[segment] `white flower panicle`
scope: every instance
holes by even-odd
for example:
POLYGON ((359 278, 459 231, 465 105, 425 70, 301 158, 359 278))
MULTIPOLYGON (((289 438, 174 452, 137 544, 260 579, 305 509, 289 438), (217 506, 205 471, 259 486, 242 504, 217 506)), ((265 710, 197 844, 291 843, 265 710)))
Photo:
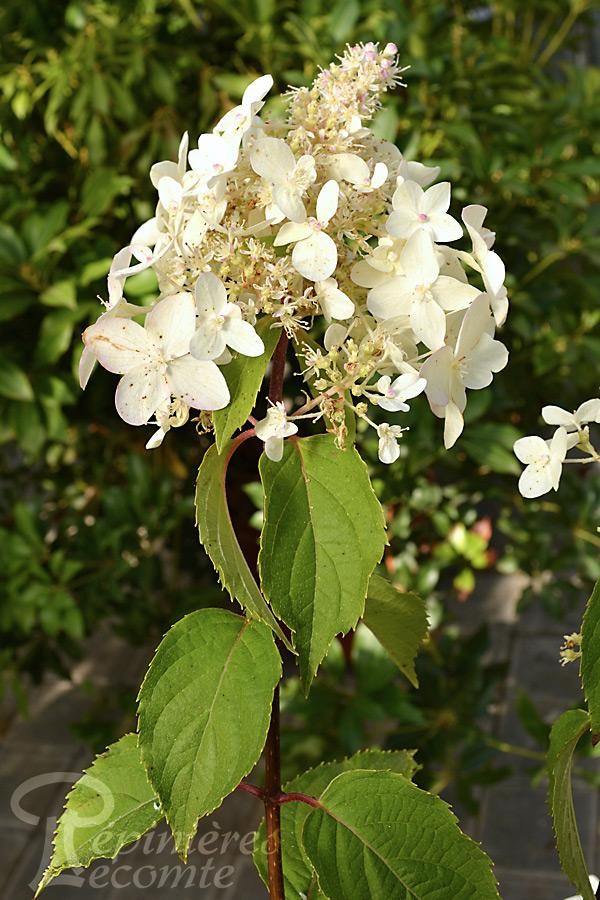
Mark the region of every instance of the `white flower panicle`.
POLYGON ((519 490, 525 498, 537 498, 552 490, 557 491, 562 473, 562 467, 564 463, 587 464, 600 462, 600 454, 591 442, 589 424, 600 424, 600 398, 594 398, 582 403, 572 414, 557 406, 545 406, 542 410, 542 417, 547 424, 558 426, 550 441, 537 436, 529 436, 518 439, 514 445, 514 452, 518 459, 526 466, 520 477, 519 490), (567 458, 568 451, 575 448, 578 452, 576 457, 567 458))
MULTIPOLYGON (((155 215, 137 229, 127 246, 116 254, 109 273, 107 309, 85 333, 80 378, 85 387, 95 360, 121 377, 116 394, 117 411, 132 425, 154 424, 157 429, 146 446, 157 447, 170 429, 184 424, 194 409, 206 424, 210 411, 226 407, 231 398, 222 370, 236 356, 259 357, 266 351, 261 336, 270 327, 287 331, 315 398, 290 415, 277 403, 254 428, 271 459, 281 459, 284 439, 298 432, 294 419, 323 416, 342 447, 346 436, 349 408, 367 426, 376 429, 380 459, 391 464, 400 456, 399 438, 407 428, 380 419, 409 412, 409 401, 424 393, 434 414, 445 419, 444 444, 450 448, 462 432, 468 390, 482 389, 507 363, 507 351, 495 337, 495 329, 505 321, 508 304, 502 262, 493 247, 494 234, 483 226, 486 209, 471 205, 455 217, 451 211, 451 187, 447 181, 435 183, 441 170, 404 157, 393 144, 377 139, 368 126, 385 93, 403 84, 394 46, 369 43, 349 47, 337 61, 319 73, 311 87, 289 91, 286 122, 265 117, 263 107, 274 80, 265 75, 249 84, 241 101, 190 149, 187 133, 181 139, 177 161, 161 161, 151 167, 150 178, 158 194, 155 215), (127 278, 149 268, 156 274, 159 294, 153 307, 137 307, 125 301, 127 278)), ((566 434, 581 433, 589 409, 559 423, 566 434)))

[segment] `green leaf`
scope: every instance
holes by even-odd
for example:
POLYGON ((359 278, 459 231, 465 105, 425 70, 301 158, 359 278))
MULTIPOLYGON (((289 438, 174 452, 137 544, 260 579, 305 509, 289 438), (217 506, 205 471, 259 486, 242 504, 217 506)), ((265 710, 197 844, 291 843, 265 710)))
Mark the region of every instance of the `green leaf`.
POLYGON ((226 495, 226 474, 232 446, 229 442, 219 454, 215 445, 211 446, 205 455, 200 466, 196 486, 196 521, 199 531, 200 540, 213 564, 223 586, 248 614, 265 622, 291 650, 290 644, 261 593, 244 557, 232 525, 226 495))
POLYGON ((474 842, 460 831, 455 816, 442 800, 421 790, 401 775, 389 772, 358 771, 344 773, 335 778, 320 796, 321 808, 312 810, 306 818, 303 834, 304 848, 317 874, 320 888, 330 900, 354 900, 358 897, 384 898, 388 900, 418 900, 435 897, 457 900, 491 900, 499 897, 489 858, 474 842))
MULTIPOLYGON (((418 768, 410 751, 384 751, 375 749, 361 751, 349 758, 322 764, 299 775, 283 786, 284 792, 300 792, 314 797, 319 796, 333 779, 343 772, 359 769, 393 771, 410 779, 418 768)), ((305 894, 315 900, 324 895, 316 894, 316 876, 302 845, 302 833, 305 821, 311 810, 310 806, 301 802, 290 802, 281 806, 282 854, 286 896, 295 897, 305 894)), ((255 837, 253 860, 264 883, 268 884, 265 823, 263 819, 255 837)))
POLYGON ((58 201, 43 211, 30 214, 23 223, 22 234, 35 259, 42 256, 45 249, 52 239, 66 227, 70 207, 66 201, 58 201))
POLYGON ((30 381, 24 371, 11 362, 5 359, 0 359, 0 395, 12 400, 28 402, 34 400, 34 393, 30 381))
POLYGON ((199 819, 213 811, 255 765, 263 749, 269 724, 274 689, 281 676, 281 661, 270 631, 262 622, 248 620, 225 610, 202 609, 182 618, 164 637, 146 674, 139 696, 139 738, 142 757, 148 776, 160 799, 164 813, 173 833, 177 851, 185 859, 199 819))
POLYGON ((136 735, 128 734, 112 745, 92 763, 67 796, 65 809, 58 821, 53 841, 53 855, 37 890, 36 896, 56 877, 67 868, 88 866, 93 860, 100 858, 114 858, 120 850, 155 826, 162 817, 162 813, 141 761, 136 735))
POLYGON ((592 730, 594 734, 600 733, 600 579, 596 584, 587 604, 582 624, 581 663, 581 676, 583 684, 584 693, 590 713, 592 730))
POLYGON ((339 451, 331 434, 286 441, 281 462, 272 462, 263 454, 259 466, 265 493, 265 516, 261 539, 259 563, 263 591, 275 612, 295 633, 301 677, 306 692, 311 682, 335 635, 353 628, 363 613, 369 577, 382 555, 385 543, 385 525, 382 509, 373 492, 366 467, 354 447, 339 451))
POLYGON ((260 357, 248 357, 240 354, 230 363, 222 369, 231 394, 231 401, 225 409, 214 412, 213 417, 217 449, 221 452, 225 444, 237 429, 245 423, 253 408, 264 377, 266 368, 281 334, 280 329, 272 328, 272 319, 265 317, 259 321, 256 330, 265 344, 265 351, 260 357))
POLYGON ((425 604, 422 598, 412 592, 402 593, 386 580, 377 574, 373 574, 369 582, 364 617, 364 621, 401 671, 415 687, 419 687, 414 665, 414 661, 420 646, 428 634, 428 618, 425 604))
POLYGON ((36 362, 42 365, 54 364, 66 351, 70 345, 73 334, 74 325, 79 315, 78 310, 64 309, 59 309, 46 315, 41 326, 36 349, 36 362))
POLYGON ((571 783, 572 758, 578 741, 590 728, 590 716, 583 710, 569 710, 561 715, 552 728, 547 758, 549 781, 548 799, 553 820, 557 847, 562 868, 585 900, 594 900, 594 893, 590 886, 588 873, 578 831, 573 802, 571 783))

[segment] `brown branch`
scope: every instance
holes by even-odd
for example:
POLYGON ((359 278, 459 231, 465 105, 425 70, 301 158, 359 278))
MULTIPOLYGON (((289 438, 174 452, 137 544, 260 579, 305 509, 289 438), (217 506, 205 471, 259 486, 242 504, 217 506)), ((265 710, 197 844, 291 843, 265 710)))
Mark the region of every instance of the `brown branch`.
POLYGON ((280 804, 278 800, 281 794, 279 686, 274 691, 271 719, 265 749, 265 795, 264 799, 266 819, 267 849, 267 864, 270 900, 285 900, 282 860, 280 810, 280 804))

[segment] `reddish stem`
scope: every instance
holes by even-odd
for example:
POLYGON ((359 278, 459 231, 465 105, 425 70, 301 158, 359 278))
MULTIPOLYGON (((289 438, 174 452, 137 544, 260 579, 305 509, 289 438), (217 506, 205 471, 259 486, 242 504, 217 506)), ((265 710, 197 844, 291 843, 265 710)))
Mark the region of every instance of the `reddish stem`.
POLYGON ((279 340, 274 352, 271 363, 271 372, 268 396, 270 401, 274 403, 281 402, 283 397, 283 383, 287 349, 289 340, 287 334, 282 330, 279 340))
POLYGON ((313 808, 321 808, 320 802, 314 797, 298 792, 282 792, 273 800, 280 805, 290 802, 300 802, 308 805, 313 808))

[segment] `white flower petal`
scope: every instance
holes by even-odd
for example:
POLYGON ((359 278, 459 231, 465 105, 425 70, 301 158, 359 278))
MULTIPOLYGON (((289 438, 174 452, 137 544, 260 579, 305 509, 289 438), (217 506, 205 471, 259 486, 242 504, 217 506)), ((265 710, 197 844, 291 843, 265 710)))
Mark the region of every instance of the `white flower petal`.
POLYGON ((429 349, 436 350, 443 347, 446 329, 446 319, 443 310, 433 299, 425 297, 414 300, 411 307, 410 318, 411 326, 418 340, 423 342, 429 349))
POLYGON ((451 193, 451 187, 449 182, 442 182, 427 189, 423 195, 419 207, 420 212, 430 217, 437 216, 447 212, 450 205, 451 193))
POLYGON ((596 423, 600 424, 600 398, 595 398, 584 402, 580 405, 574 415, 581 424, 592 423, 596 423))
POLYGON ((207 315, 211 313, 221 313, 227 303, 227 293, 225 287, 220 279, 211 272, 205 272, 200 274, 196 282, 194 291, 197 313, 207 315))
POLYGON ((453 241, 459 239, 463 236, 463 231, 458 221, 448 214, 444 213, 431 218, 430 223, 431 231, 435 241, 444 242, 453 241))
POLYGON ((292 263, 297 272, 305 278, 312 281, 322 281, 331 276, 337 267, 337 248, 331 237, 324 232, 314 231, 309 238, 296 242, 292 254, 292 263))
POLYGON ((371 289, 367 296, 367 309, 376 317, 383 320, 388 320, 401 315, 409 315, 413 293, 407 279, 403 276, 396 276, 371 289))
POLYGON ((284 215, 293 222, 298 223, 302 223, 306 218, 306 210, 303 202, 297 190, 293 187, 286 185, 275 185, 272 192, 274 202, 284 215))
POLYGON ((310 226, 306 223, 286 222, 279 231, 274 241, 274 246, 282 246, 294 242, 303 240, 311 236, 312 230, 310 226))
POLYGON ((223 329, 208 328, 206 324, 201 323, 199 328, 193 333, 189 345, 190 354, 197 360, 219 360, 226 348, 226 338, 223 329))
POLYGON ((445 412, 444 435, 444 444, 446 449, 453 447, 464 428, 464 421, 462 413, 456 404, 451 402, 446 407, 445 412))
POLYGON ((170 393, 164 368, 152 363, 139 366, 124 374, 117 386, 115 397, 116 410, 124 421, 132 425, 139 425, 146 424, 158 407, 169 399, 170 393))
POLYGON ((243 93, 242 106, 250 106, 261 102, 273 87, 273 78, 270 74, 266 74, 259 77, 250 83, 243 93))
POLYGON ((451 375, 454 357, 452 347, 444 346, 426 359, 421 368, 420 373, 427 383, 425 391, 431 406, 445 407, 450 401, 450 387, 451 375))
POLYGON ((188 353, 190 341, 195 329, 196 321, 196 313, 194 299, 190 292, 181 292, 159 301, 149 312, 145 321, 145 327, 147 331, 154 339, 166 361, 188 353))
POLYGON ((400 255, 400 260, 405 277, 415 286, 428 286, 434 283, 438 277, 439 267, 431 237, 426 231, 419 229, 408 240, 400 255))
POLYGON ((293 152, 285 141, 277 138, 261 136, 253 144, 250 154, 250 163, 254 172, 274 184, 285 183, 295 168, 296 162, 293 152))
POLYGON ((475 347, 483 334, 487 332, 492 319, 488 296, 484 293, 475 298, 465 314, 458 335, 456 345, 456 357, 466 357, 475 347))
POLYGON ((280 436, 270 436, 265 441, 265 452, 267 457, 274 462, 280 462, 283 456, 284 442, 284 438, 280 436))
POLYGON ((157 349, 154 343, 143 327, 129 319, 112 316, 102 316, 97 323, 84 330, 83 339, 85 344, 104 368, 116 374, 123 374, 148 362, 158 358, 157 349))
POLYGON ((440 275, 433 286, 432 291, 436 300, 445 311, 454 311, 467 308, 480 293, 477 288, 467 283, 460 281, 453 277, 440 275))
POLYGON ((337 211, 339 196, 339 184, 333 179, 326 182, 321 189, 317 198, 316 209, 316 216, 318 221, 323 225, 327 224, 337 211))
POLYGON ((247 356, 252 357, 256 357, 262 355, 265 349, 263 341, 250 323, 245 321, 240 318, 228 318, 223 327, 223 332, 227 344, 230 348, 247 356))
POLYGON ((536 498, 550 491, 553 487, 554 478, 550 465, 543 468, 535 467, 530 465, 525 468, 520 477, 518 484, 519 492, 526 498, 531 499, 536 498))
POLYGON ((572 430, 577 428, 577 423, 574 415, 557 406, 548 405, 542 408, 542 417, 547 424, 559 426, 563 426, 568 429, 572 430))
POLYGON ((546 442, 540 436, 529 436, 518 439, 513 446, 513 451, 517 457, 522 463, 527 464, 535 462, 548 455, 548 447, 546 442))
POLYGON ((368 165, 360 156, 350 153, 340 153, 332 155, 328 160, 329 166, 332 175, 338 180, 343 180, 355 185, 368 185, 370 178, 370 174, 368 165))
POLYGON ((462 381, 467 388, 474 389, 481 389, 489 385, 492 380, 492 374, 501 371, 506 365, 508 361, 508 350, 502 343, 493 339, 487 333, 482 335, 476 346, 464 360, 462 374, 462 381))
POLYGON ((215 410, 224 408, 229 403, 230 397, 228 386, 220 370, 214 362, 194 359, 190 354, 179 358, 168 365, 168 376, 171 393, 193 408, 203 410, 215 410))

